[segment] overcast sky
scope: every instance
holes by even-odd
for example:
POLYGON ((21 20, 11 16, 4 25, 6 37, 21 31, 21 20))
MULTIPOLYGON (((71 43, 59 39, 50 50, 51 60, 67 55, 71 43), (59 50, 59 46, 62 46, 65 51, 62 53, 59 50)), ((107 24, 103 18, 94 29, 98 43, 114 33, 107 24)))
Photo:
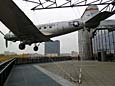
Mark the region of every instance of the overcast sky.
MULTIPOLYGON (((86 7, 82 7, 78 8, 79 7, 73 8, 69 8, 59 9, 49 10, 31 11, 30 9, 34 6, 36 5, 29 3, 22 0, 15 0, 15 2, 24 12, 32 21, 35 25, 37 25, 41 24, 54 22, 61 21, 66 21, 81 18, 79 17, 83 14, 83 10, 84 11, 86 7)), ((65 35, 53 38, 53 40, 60 40, 61 46, 61 53, 70 53, 72 51, 77 51, 78 53, 78 33, 77 31, 66 35, 65 35)), ((18 49, 19 42, 13 43, 14 42, 9 42, 9 46, 10 47, 6 48, 5 47, 4 37, 0 34, 0 53, 3 53, 5 51, 9 51, 19 53, 38 53, 43 54, 44 52, 44 43, 42 43, 39 47, 39 51, 35 52, 33 51, 33 47, 26 47, 26 49, 22 51, 18 49)), ((4 33, 8 33, 9 30, 0 22, 0 30, 4 32, 4 33)), ((112 18, 114 18, 113 16, 112 18)))

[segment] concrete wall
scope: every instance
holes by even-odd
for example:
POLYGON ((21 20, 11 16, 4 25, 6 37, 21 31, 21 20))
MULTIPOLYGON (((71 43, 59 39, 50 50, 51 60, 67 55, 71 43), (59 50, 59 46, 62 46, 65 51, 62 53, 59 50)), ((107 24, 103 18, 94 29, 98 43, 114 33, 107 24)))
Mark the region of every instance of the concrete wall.
POLYGON ((84 60, 90 60, 92 56, 92 52, 90 51, 92 51, 91 47, 90 34, 87 30, 79 30, 78 33, 78 39, 79 49, 79 53, 80 57, 84 60))

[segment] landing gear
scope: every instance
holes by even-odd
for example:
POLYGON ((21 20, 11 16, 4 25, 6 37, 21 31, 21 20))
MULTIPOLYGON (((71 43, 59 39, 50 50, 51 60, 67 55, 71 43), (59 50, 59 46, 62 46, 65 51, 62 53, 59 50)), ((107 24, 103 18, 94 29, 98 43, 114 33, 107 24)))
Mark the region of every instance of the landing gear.
MULTIPOLYGON (((28 45, 27 44, 28 43, 21 42, 19 45, 19 49, 22 50, 24 50, 26 46, 24 45, 28 45)), ((35 45, 33 49, 34 51, 38 51, 38 47, 40 44, 40 42, 37 46, 35 42, 35 45)), ((32 44, 28 44, 29 45, 30 45, 32 44)))
POLYGON ((34 51, 38 51, 38 47, 36 45, 33 49, 34 51))
POLYGON ((20 43, 19 45, 19 49, 22 50, 26 49, 25 48, 25 44, 24 43, 20 43))
POLYGON ((39 42, 38 46, 35 42, 35 45, 33 49, 34 51, 38 51, 38 47, 40 44, 39 42))

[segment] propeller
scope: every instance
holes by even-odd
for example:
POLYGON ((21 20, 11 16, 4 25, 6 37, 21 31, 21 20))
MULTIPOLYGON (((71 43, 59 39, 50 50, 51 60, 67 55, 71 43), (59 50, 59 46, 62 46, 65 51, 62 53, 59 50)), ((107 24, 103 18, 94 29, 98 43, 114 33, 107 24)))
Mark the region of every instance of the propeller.
POLYGON ((8 46, 8 40, 6 38, 5 41, 6 49, 8 46))
POLYGON ((6 48, 8 47, 8 41, 5 37, 5 35, 1 30, 0 33, 4 36, 6 48))

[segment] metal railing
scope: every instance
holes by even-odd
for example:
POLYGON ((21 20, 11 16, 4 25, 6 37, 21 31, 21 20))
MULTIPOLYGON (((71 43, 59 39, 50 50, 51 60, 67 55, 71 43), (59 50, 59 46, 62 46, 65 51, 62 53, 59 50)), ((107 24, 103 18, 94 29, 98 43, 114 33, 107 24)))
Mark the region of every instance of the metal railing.
POLYGON ((52 60, 56 62, 61 61, 75 60, 77 60, 77 58, 76 57, 64 56, 62 57, 41 57, 27 58, 17 58, 15 63, 16 65, 19 64, 27 64, 40 63, 45 63, 52 62, 52 60))
POLYGON ((6 81, 7 78, 9 74, 15 63, 15 59, 11 59, 9 60, 8 60, 0 64, 0 86, 3 86, 5 81, 6 81))

